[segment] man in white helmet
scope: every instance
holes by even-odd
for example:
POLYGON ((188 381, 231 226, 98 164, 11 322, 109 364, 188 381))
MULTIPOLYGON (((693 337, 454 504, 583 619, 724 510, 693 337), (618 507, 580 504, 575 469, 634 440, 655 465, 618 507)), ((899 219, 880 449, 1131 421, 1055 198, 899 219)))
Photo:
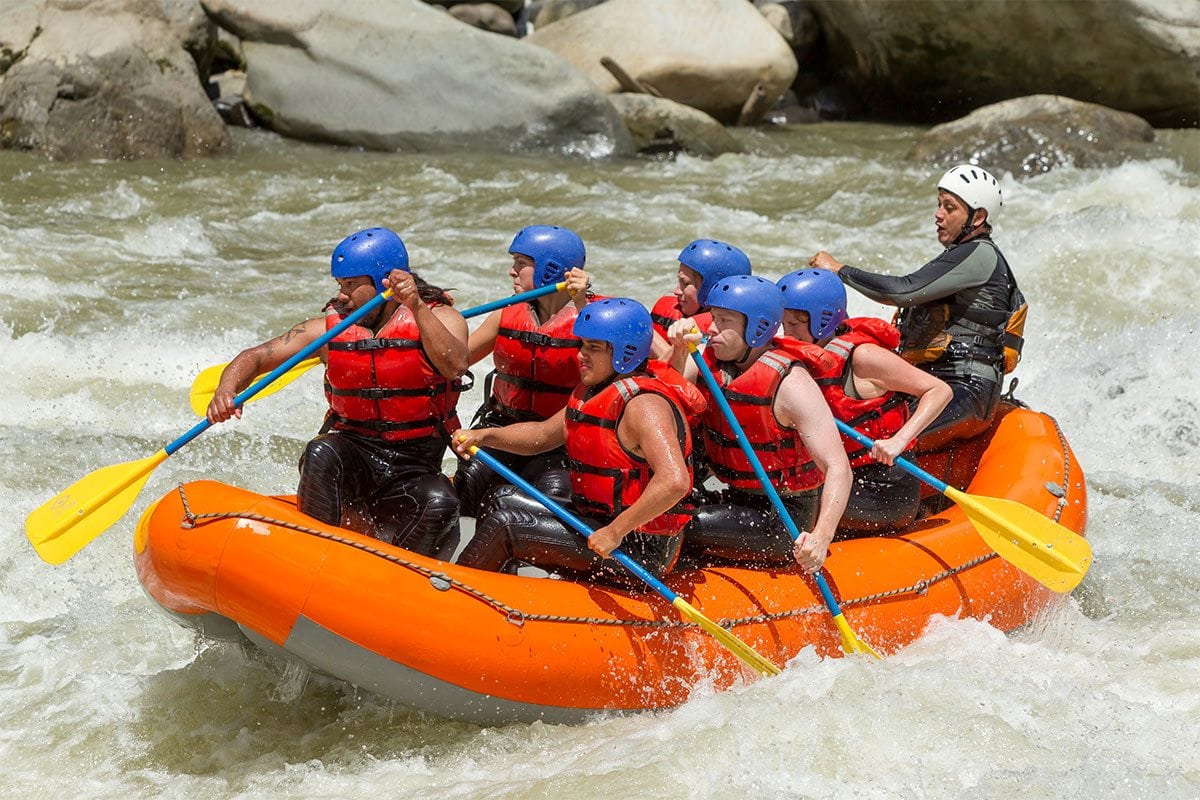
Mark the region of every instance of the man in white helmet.
POLYGON ((1008 264, 991 237, 992 226, 1003 200, 997 181, 990 173, 976 166, 962 165, 950 169, 938 183, 938 203, 935 219, 938 240, 946 249, 937 257, 909 275, 893 276, 874 273, 839 263, 829 252, 821 251, 811 258, 810 265, 836 272, 843 283, 875 301, 899 307, 898 324, 901 334, 900 355, 951 385, 953 399, 925 431, 921 441, 928 448, 979 433, 988 427, 996 409, 1006 368, 1005 347, 1012 349, 1010 370, 1019 354, 1020 339, 1008 333, 1010 319, 1024 302, 1008 264))

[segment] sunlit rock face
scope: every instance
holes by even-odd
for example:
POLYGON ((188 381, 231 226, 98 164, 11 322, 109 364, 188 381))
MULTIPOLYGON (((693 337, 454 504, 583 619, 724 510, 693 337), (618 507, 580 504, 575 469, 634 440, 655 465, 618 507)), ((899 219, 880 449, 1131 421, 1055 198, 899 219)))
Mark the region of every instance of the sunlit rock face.
POLYGON ((811 0, 811 6, 825 32, 833 70, 862 97, 869 114, 935 122, 952 119, 985 104, 1025 95, 1055 93, 1137 114, 1158 127, 1179 127, 1200 124, 1197 86, 1200 81, 1200 19, 1194 2, 1179 0, 973 0, 968 4, 955 0, 811 0))
POLYGON ((228 132, 203 90, 200 69, 205 68, 206 55, 215 43, 216 28, 202 16, 178 3, 147 0, 113 0, 85 3, 52 2, 48 0, 9 0, 0 7, 0 148, 33 152, 57 160, 205 156, 223 151, 229 144, 228 132))
POLYGON ((920 138, 909 155, 911 159, 943 166, 964 163, 984 164, 989 170, 1022 175, 1038 174, 1060 166, 1091 167, 1113 165, 1145 152, 1146 144, 1154 140, 1154 131, 1146 121, 1134 115, 1060 96, 1036 95, 1003 102, 981 108, 961 119, 934 127, 920 138))
POLYGON ((751 3, 740 0, 610 0, 534 31, 526 40, 556 53, 577 66, 603 91, 613 93, 621 90, 618 82, 601 63, 601 58, 612 58, 634 79, 648 85, 665 98, 696 108, 726 124, 736 123, 749 97, 760 87, 768 108, 790 87, 798 71, 797 61, 786 41, 751 3))
POLYGON ((632 145, 621 119, 606 97, 568 62, 541 48, 465 25, 445 12, 414 0, 206 0, 203 5, 221 26, 240 37, 246 62, 245 102, 267 126, 288 137, 382 150, 411 151, 458 150, 584 152, 591 155, 632 153, 632 145))

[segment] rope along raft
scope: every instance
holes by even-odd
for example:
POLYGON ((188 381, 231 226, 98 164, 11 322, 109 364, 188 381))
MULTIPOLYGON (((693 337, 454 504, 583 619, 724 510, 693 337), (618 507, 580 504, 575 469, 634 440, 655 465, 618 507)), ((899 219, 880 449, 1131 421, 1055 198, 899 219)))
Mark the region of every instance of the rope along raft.
MULTIPOLYGON (((184 487, 180 485, 178 489, 184 510, 183 528, 192 530, 207 520, 240 519, 272 525, 348 546, 424 576, 436 591, 460 591, 482 602, 504 616, 512 625, 521 626, 528 622, 540 622, 661 629, 682 629, 695 627, 692 623, 670 620, 627 620, 528 613, 500 601, 460 580, 414 563, 392 553, 382 551, 366 543, 328 532, 257 514, 235 511, 196 514, 191 510, 184 487)), ((934 585, 998 557, 995 553, 989 553, 906 586, 841 601, 842 607, 852 607, 908 594, 923 595, 934 585)), ((716 619, 717 624, 728 630, 747 625, 757 624, 824 612, 826 607, 820 603, 804 607, 733 619, 716 619)))

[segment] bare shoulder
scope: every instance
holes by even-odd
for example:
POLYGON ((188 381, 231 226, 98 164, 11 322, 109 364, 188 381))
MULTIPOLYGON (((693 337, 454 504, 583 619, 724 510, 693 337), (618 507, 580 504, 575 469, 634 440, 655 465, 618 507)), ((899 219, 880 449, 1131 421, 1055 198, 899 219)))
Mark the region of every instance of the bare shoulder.
POLYGON ((666 449, 672 449, 668 443, 676 441, 679 434, 675 408, 667 398, 654 392, 643 392, 632 398, 622 414, 617 433, 623 444, 639 455, 649 457, 666 449))
POLYGON ((621 429, 641 435, 655 433, 660 431, 669 432, 674 428, 675 422, 674 406, 665 396, 652 392, 640 392, 629 401, 621 418, 621 429))
POLYGON ((635 417, 649 415, 671 415, 674 407, 667 398, 654 392, 640 392, 628 402, 627 410, 636 412, 635 417))
POLYGON ((434 305, 431 310, 435 315, 444 320, 460 320, 464 319, 463 315, 456 307, 448 305, 434 305))
POLYGON ((434 316, 445 326, 447 330, 465 341, 467 337, 467 324, 465 319, 458 309, 447 305, 436 305, 431 310, 434 316))
POLYGON ((823 395, 812 376, 802 367, 795 367, 781 381, 777 390, 773 410, 778 421, 787 427, 796 429, 819 408, 827 408, 823 395))

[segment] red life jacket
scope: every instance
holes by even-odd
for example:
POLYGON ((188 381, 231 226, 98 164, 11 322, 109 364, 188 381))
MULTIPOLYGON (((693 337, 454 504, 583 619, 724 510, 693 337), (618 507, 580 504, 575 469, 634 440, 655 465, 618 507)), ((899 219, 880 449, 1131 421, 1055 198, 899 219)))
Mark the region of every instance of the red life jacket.
MULTIPOLYGON (((787 337, 778 337, 773 340, 774 346, 743 372, 735 376, 724 362, 718 362, 711 348, 705 350, 704 356, 734 414, 773 485, 780 492, 795 492, 816 488, 824 483, 824 475, 816 466, 796 430, 781 426, 775 416, 773 407, 779 385, 795 366, 802 366, 816 377, 832 368, 833 362, 820 347, 787 337)), ((762 491, 762 486, 718 404, 711 401, 703 418, 705 455, 717 477, 731 487, 749 491, 762 491)))
MULTIPOLYGON (((899 344, 900 334, 897 328, 881 319, 873 318, 851 318, 842 323, 835 338, 825 345, 825 351, 837 359, 838 365, 829 375, 818 378, 817 382, 835 417, 872 439, 885 439, 895 434, 909 419, 909 410, 906 397, 891 391, 872 399, 855 399, 846 394, 846 385, 852 380, 851 371, 853 352, 859 344, 875 344, 893 352, 899 344)), ((843 436, 843 443, 852 468, 873 462, 869 450, 848 437, 843 436)))
MULTIPOLYGON (((667 330, 673 322, 683 318, 678 305, 678 300, 674 294, 669 294, 661 297, 655 304, 650 312, 655 332, 665 339, 667 335, 667 330)), ((691 317, 697 325, 702 333, 706 333, 711 323, 711 313, 701 311, 691 317)))
MULTIPOLYGON (((651 477, 648 462, 624 449, 619 440, 617 429, 627 404, 638 394, 648 392, 661 395, 672 404, 679 443, 692 477, 692 453, 691 422, 698 419, 705 402, 699 391, 679 373, 662 362, 650 361, 649 372, 618 377, 602 387, 579 386, 570 397, 565 418, 566 446, 572 489, 572 503, 583 513, 605 520, 612 519, 639 499, 651 477)), ((643 533, 670 535, 679 533, 690 518, 687 507, 679 505, 638 528, 643 533)))
MULTIPOLYGON (((409 309, 400 305, 376 335, 364 326, 352 325, 329 343, 325 383, 326 396, 333 415, 333 428, 391 440, 411 440, 436 434, 443 437, 459 427, 455 409, 462 386, 458 380, 447 379, 433 367, 423 348, 415 318, 409 309)), ((332 311, 326 317, 327 331, 337 325, 344 317, 332 311)))
POLYGON ((576 306, 569 302, 539 327, 535 310, 530 303, 518 303, 502 310, 493 352, 496 379, 492 386, 491 405, 512 419, 541 420, 551 417, 565 406, 571 393, 581 382, 577 354, 581 341, 571 333, 577 314, 576 306))

